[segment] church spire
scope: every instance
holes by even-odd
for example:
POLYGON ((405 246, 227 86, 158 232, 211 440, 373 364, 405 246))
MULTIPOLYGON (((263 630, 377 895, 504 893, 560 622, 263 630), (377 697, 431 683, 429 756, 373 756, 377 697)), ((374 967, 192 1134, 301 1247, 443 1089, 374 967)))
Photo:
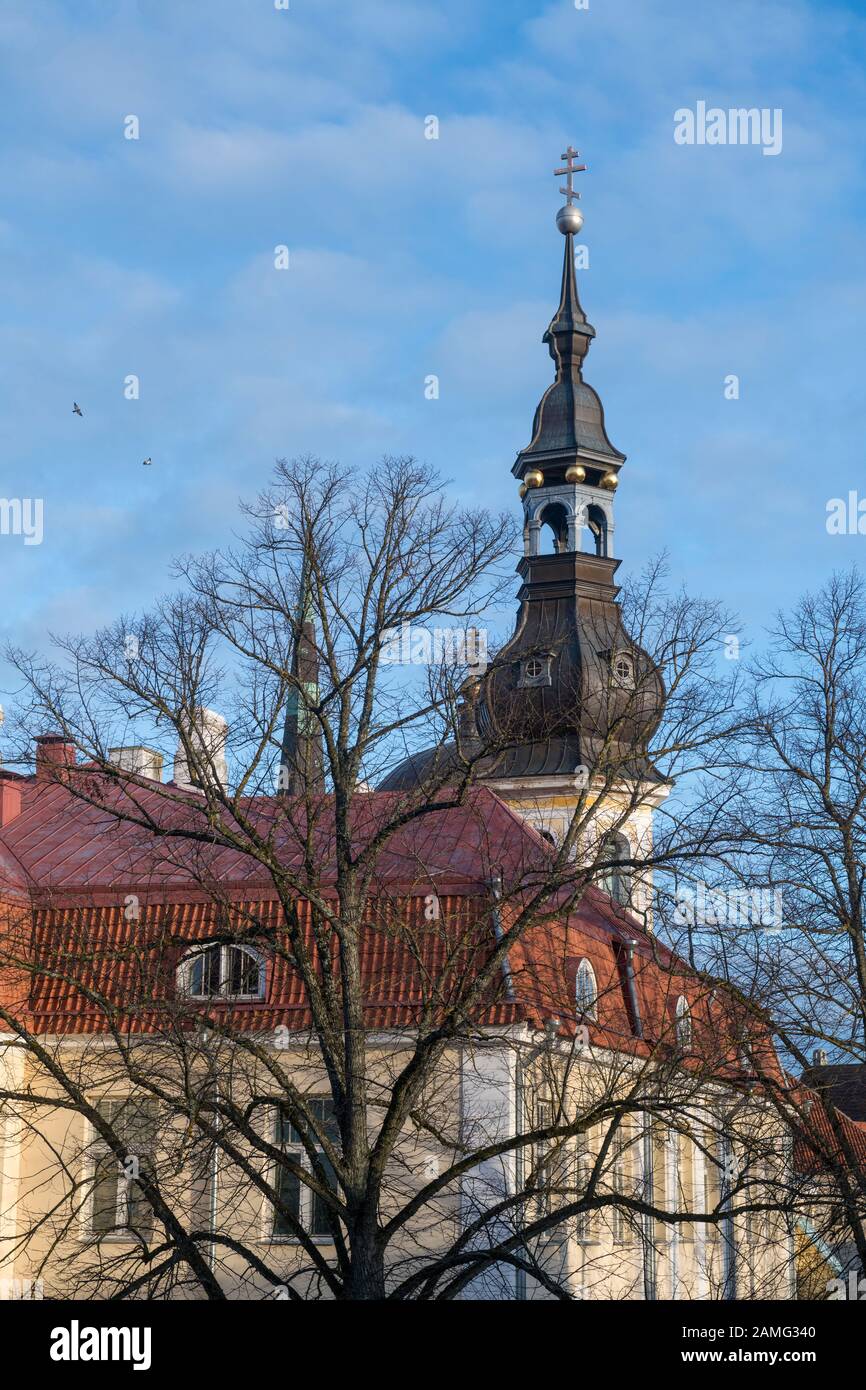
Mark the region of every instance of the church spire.
POLYGON ((565 232, 565 246, 560 304, 543 337, 557 368, 557 375, 566 376, 570 367, 580 378, 583 361, 589 349, 591 339, 595 336, 595 329, 588 321, 581 305, 578 292, 575 262, 574 234, 571 230, 565 232))
POLYGON ((319 700, 318 657, 308 570, 305 566, 301 580, 299 606, 290 671, 293 679, 288 698, 280 768, 279 791, 287 797, 322 792, 324 785, 322 738, 312 708, 319 700))
MULTIPOLYGON (((597 554, 609 554, 613 523, 610 498, 617 485, 618 472, 626 457, 608 439, 600 397, 583 379, 583 365, 595 332, 580 303, 575 266, 575 236, 583 227, 583 216, 574 201, 580 196, 573 186, 573 175, 586 169, 573 161, 579 152, 570 147, 563 155, 566 165, 554 173, 567 175, 566 204, 558 211, 556 223, 565 240, 560 303, 543 337, 555 365, 556 377, 536 408, 531 442, 518 454, 512 472, 521 480, 523 497, 535 489, 580 490, 569 497, 569 511, 577 523, 556 540, 558 550, 580 550, 579 530, 591 506, 605 515, 603 543, 597 546, 597 554)), ((532 505, 525 503, 528 526, 540 515, 537 497, 532 505)), ((562 496, 548 500, 565 501, 562 496)))
POLYGON ((536 826, 566 826, 577 799, 593 776, 603 782, 612 766, 623 776, 657 780, 647 748, 662 711, 664 692, 658 670, 624 628, 615 578, 619 565, 613 550, 613 492, 623 457, 607 439, 599 397, 582 379, 582 363, 595 332, 581 308, 575 275, 574 238, 584 225, 572 181, 577 150, 565 152, 566 203, 556 218, 566 246, 559 304, 545 335, 556 369, 556 378, 537 408, 532 441, 518 456, 512 471, 520 478, 524 515, 524 554, 519 561, 519 610, 514 633, 463 702, 458 742, 408 759, 381 784, 384 790, 404 790, 464 769, 466 747, 472 747, 480 777, 536 826))

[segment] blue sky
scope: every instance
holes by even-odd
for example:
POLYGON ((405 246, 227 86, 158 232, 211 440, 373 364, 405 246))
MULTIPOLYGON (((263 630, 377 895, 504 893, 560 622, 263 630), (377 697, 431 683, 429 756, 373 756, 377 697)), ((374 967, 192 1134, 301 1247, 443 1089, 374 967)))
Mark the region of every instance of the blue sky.
POLYGON ((807 586, 864 555, 866 537, 826 535, 826 501, 866 487, 863 372, 866 329, 863 164, 866 129, 866 10, 828 0, 590 0, 589 8, 508 0, 293 0, 287 13, 268 0, 1 0, 0 495, 44 498, 43 545, 1 535, 2 636, 41 646, 48 630, 82 630, 149 603, 167 586, 171 555, 224 542, 237 525, 236 500, 264 483, 275 457, 310 452, 357 469, 385 453, 412 452, 437 465, 467 502, 518 507, 511 467, 552 369, 540 338, 557 300, 562 244, 553 221, 560 199, 550 170, 570 140, 591 166, 581 183, 591 268, 581 274, 582 302, 598 333, 585 374, 603 397, 611 440, 628 455, 617 497, 617 552, 629 570, 666 545, 674 578, 741 611, 751 632, 807 586), (783 109, 783 151, 775 158, 752 146, 679 146, 673 139, 675 110, 707 104, 783 109), (275 245, 290 247, 290 270, 274 270, 275 245), (740 400, 725 400, 724 377, 740 376, 740 400), (140 377, 140 399, 124 399, 126 375, 140 377), (440 377, 440 399, 424 399, 424 378, 440 377), (138 116, 140 139, 124 139, 124 117, 138 116), (426 116, 438 116, 439 140, 424 139, 426 116))

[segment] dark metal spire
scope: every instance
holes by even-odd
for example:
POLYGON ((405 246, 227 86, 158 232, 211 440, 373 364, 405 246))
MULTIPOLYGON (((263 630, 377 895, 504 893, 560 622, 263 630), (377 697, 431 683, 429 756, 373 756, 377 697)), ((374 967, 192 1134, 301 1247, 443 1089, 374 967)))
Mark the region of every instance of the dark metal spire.
POLYGON ((322 736, 312 709, 319 699, 318 655, 308 573, 305 569, 302 579, 298 617, 290 670, 293 680, 288 699, 280 768, 279 789, 282 795, 293 796, 322 792, 324 785, 322 736))
POLYGON ((570 367, 580 379, 582 363, 588 351, 591 339, 595 336, 595 329, 587 320, 579 299, 575 266, 574 235, 570 230, 565 236, 565 246, 560 303, 543 337, 557 368, 557 379, 564 377, 570 367))
POLYGON ((573 175, 586 167, 573 164, 576 151, 570 147, 562 157, 567 160, 565 167, 554 172, 567 174, 566 203, 557 214, 556 223, 565 240, 560 303, 543 337, 556 367, 556 377, 536 408, 531 443, 519 453, 511 471, 523 481, 530 472, 529 485, 538 485, 535 480, 539 469, 550 484, 562 481, 567 468, 583 467, 589 480, 599 483, 605 475, 613 478, 626 457, 611 444, 606 432, 603 407, 597 393, 583 379, 583 364, 595 333, 581 306, 577 284, 574 237, 583 227, 583 215, 573 201, 579 197, 572 183, 573 175))

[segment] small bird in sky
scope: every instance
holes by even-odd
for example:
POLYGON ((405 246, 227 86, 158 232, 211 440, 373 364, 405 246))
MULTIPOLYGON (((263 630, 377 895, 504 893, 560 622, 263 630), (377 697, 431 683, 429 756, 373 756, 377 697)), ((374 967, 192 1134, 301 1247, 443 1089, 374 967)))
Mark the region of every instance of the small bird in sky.
POLYGON ((152 459, 149 457, 144 460, 143 461, 143 466, 147 466, 152 464, 152 459))
POLYGON ((73 413, 83 417, 83 412, 77 402, 73 402, 73 413))

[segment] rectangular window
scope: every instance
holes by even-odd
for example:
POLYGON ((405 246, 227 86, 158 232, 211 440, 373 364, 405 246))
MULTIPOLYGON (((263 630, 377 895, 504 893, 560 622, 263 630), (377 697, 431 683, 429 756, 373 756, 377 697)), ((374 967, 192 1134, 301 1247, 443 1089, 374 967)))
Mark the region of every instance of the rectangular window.
MULTIPOLYGON (((652 1203, 658 1211, 669 1211, 668 1188, 668 1168, 671 1149, 671 1131, 665 1126, 655 1121, 653 1128, 652 1151, 652 1203)), ((663 1219, 656 1218, 654 1226, 654 1238, 657 1246, 665 1245, 670 1236, 670 1227, 663 1219)))
MULTIPOLYGON (((589 1131, 585 1131, 577 1136, 577 1182, 579 1198, 585 1194, 592 1178, 595 1166, 596 1128, 592 1127, 589 1131)), ((595 1211, 585 1210, 578 1214, 576 1224, 576 1235, 578 1240, 592 1243, 596 1238, 596 1228, 595 1211)))
MULTIPOLYGON (((273 1231, 276 1236, 291 1237, 297 1233, 288 1218, 289 1214, 312 1235, 327 1237, 331 1235, 327 1202, 310 1188, 299 1175, 280 1165, 276 1175, 276 1188, 280 1200, 287 1209, 287 1215, 280 1211, 275 1211, 273 1231)), ((310 1171, 311 1165, 299 1133, 285 1110, 280 1109, 277 1116, 277 1143, 287 1155, 293 1158, 303 1169, 310 1171)), ((306 1097, 306 1102, 319 1128, 332 1144, 339 1145, 340 1139, 332 1097, 306 1097)), ((333 1167, 316 1143, 318 1163, 331 1190, 337 1191, 337 1179, 333 1167)))
MULTIPOLYGON (((691 1132, 685 1127, 677 1134, 678 1148, 677 1179, 677 1209, 680 1214, 687 1215, 695 1210, 695 1148, 691 1132)), ((682 1224, 677 1228, 680 1240, 692 1240, 694 1236, 694 1226, 690 1224, 682 1224)))
MULTIPOLYGON (((723 1177, 723 1151, 718 1134, 707 1128, 704 1135, 703 1179, 703 1204, 705 1213, 712 1215, 722 1204, 724 1186, 723 1177)), ((723 1231, 722 1224, 716 1221, 705 1224, 704 1233, 707 1267, 711 1278, 716 1286, 721 1278, 720 1255, 723 1231)))
POLYGON ((129 1098, 122 1100, 106 1100, 97 1107, 101 1115, 112 1127, 124 1146, 125 1152, 121 1161, 97 1134, 94 1141, 92 1227, 95 1233, 121 1235, 125 1231, 135 1231, 147 1237, 153 1227, 153 1211, 142 1190, 140 1181, 152 1168, 157 1132, 157 1104, 155 1100, 129 1098))
MULTIPOLYGON (((767 1165, 765 1161, 758 1159, 747 1173, 747 1184, 742 1199, 750 1206, 764 1204, 767 1200, 767 1165)), ((767 1242, 769 1234, 769 1213, 765 1210, 748 1212, 746 1220, 746 1232, 748 1243, 757 1249, 767 1242)))
MULTIPOLYGON (((543 1139, 535 1143, 533 1156, 534 1186, 539 1192, 535 1207, 536 1219, 549 1213, 551 1209, 551 1140, 543 1139)), ((538 1101, 535 1107, 534 1129, 540 1130, 549 1128, 553 1122, 553 1107, 551 1101, 538 1101)))
POLYGON ((721 1201, 722 1186, 721 1179, 721 1169, 716 1150, 716 1146, 712 1136, 708 1135, 705 1141, 704 1170, 704 1208, 706 1213, 711 1214, 715 1212, 721 1201))
MULTIPOLYGON (((615 1193, 630 1197, 634 1197, 634 1160, 633 1139, 630 1126, 622 1122, 612 1142, 619 1145, 613 1164, 612 1173, 612 1186, 615 1193)), ((629 1212, 618 1206, 611 1208, 612 1237, 615 1244, 625 1244, 631 1241, 634 1234, 633 1219, 629 1212)))

